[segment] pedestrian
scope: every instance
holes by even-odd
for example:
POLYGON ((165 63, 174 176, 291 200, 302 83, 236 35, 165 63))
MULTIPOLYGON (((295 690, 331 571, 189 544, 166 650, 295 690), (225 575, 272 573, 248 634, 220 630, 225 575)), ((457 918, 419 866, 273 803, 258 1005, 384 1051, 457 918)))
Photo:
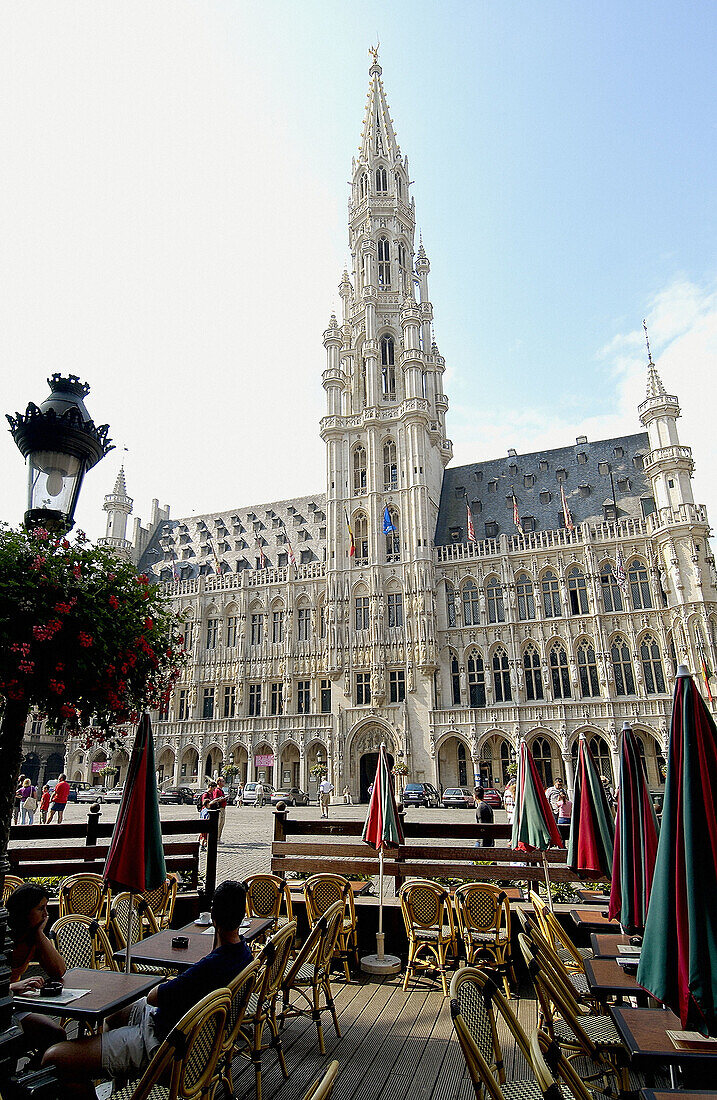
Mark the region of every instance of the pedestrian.
POLYGON ((18 778, 13 807, 13 824, 17 825, 19 821, 21 810, 21 791, 25 778, 24 774, 21 774, 18 778))
POLYGON ((563 792, 558 801, 558 806, 557 825, 569 825, 571 822, 572 810, 573 806, 566 792, 563 792))
POLYGON ((352 797, 348 783, 343 789, 342 793, 343 795, 343 799, 345 804, 352 805, 352 797))
MULTIPOLYGON (((205 820, 209 820, 209 808, 213 798, 214 785, 212 780, 208 778, 206 790, 199 795, 199 803, 198 807, 200 814, 200 819, 205 820)), ((206 850, 208 841, 208 833, 200 833, 200 850, 206 850)))
MULTIPOLYGON (((492 825, 494 822, 493 808, 484 800, 484 789, 481 787, 476 787, 474 793, 474 798, 476 809, 476 820, 479 825, 492 825)), ((476 842, 476 847, 493 847, 493 841, 492 836, 485 836, 476 842)))
POLYGON ((224 778, 219 776, 212 791, 212 800, 209 805, 209 809, 215 809, 219 811, 217 831, 217 842, 221 841, 221 836, 223 831, 226 815, 226 808, 228 800, 227 793, 224 788, 224 778))
POLYGON ((503 795, 503 807, 506 812, 509 824, 512 824, 515 810, 515 783, 511 780, 506 786, 503 795))
POLYGON ((52 822, 54 814, 57 813, 58 819, 58 824, 62 823, 64 812, 69 798, 70 786, 64 773, 59 775, 54 791, 51 797, 51 803, 50 812, 48 818, 48 824, 52 822))
POLYGON ((50 805, 50 791, 49 787, 46 783, 43 787, 39 806, 40 816, 40 823, 44 825, 47 821, 47 818, 50 805))
POLYGON ((326 778, 319 784, 319 791, 321 810, 321 816, 329 818, 329 808, 331 804, 331 796, 335 786, 326 778))
POLYGON ((261 780, 257 782, 255 790, 256 797, 255 800, 255 806, 258 808, 262 808, 264 804, 264 788, 263 784, 261 780))
POLYGON ((240 781, 237 786, 237 791, 235 801, 235 805, 238 806, 242 805, 243 798, 244 784, 240 781))
POLYGON ((20 794, 21 802, 21 823, 32 825, 34 822, 34 815, 37 809, 37 804, 36 789, 29 778, 25 778, 22 785, 20 794))
POLYGON ((367 791, 367 793, 369 797, 370 798, 372 794, 374 785, 373 782, 368 786, 367 791))
POLYGON ((553 784, 545 790, 545 794, 554 815, 557 819, 558 807, 558 799, 565 793, 562 780, 559 776, 553 784))

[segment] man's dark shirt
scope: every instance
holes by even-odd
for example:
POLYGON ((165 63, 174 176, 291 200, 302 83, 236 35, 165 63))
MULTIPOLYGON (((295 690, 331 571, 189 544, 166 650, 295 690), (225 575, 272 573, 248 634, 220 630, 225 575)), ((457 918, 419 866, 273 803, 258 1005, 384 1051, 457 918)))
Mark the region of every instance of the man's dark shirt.
POLYGON ((242 937, 237 944, 220 945, 204 958, 173 979, 159 986, 157 990, 157 1010, 154 1016, 154 1030, 157 1037, 163 1040, 174 1025, 205 996, 214 990, 224 987, 252 961, 252 952, 242 937))
MULTIPOLYGON (((494 819, 493 810, 487 802, 482 800, 476 804, 476 821, 480 824, 494 824, 494 819)), ((492 847, 493 843, 492 839, 487 837, 480 842, 480 846, 485 847, 492 847)))

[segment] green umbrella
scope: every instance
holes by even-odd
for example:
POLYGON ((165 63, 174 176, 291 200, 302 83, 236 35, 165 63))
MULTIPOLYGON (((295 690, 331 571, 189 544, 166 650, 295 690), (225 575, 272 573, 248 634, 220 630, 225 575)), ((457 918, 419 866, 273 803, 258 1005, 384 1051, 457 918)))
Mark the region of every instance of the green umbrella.
POLYGON ((525 740, 521 740, 519 750, 515 800, 515 807, 511 843, 513 849, 526 852, 542 851, 548 903, 552 911, 552 898, 549 879, 548 867, 545 851, 552 846, 565 847, 557 823, 548 803, 534 760, 525 740))
POLYGON ((612 870, 612 861, 614 842, 614 821, 602 781, 586 738, 582 733, 579 738, 578 757, 573 798, 573 804, 567 861, 569 867, 575 871, 583 871, 610 877, 612 870))

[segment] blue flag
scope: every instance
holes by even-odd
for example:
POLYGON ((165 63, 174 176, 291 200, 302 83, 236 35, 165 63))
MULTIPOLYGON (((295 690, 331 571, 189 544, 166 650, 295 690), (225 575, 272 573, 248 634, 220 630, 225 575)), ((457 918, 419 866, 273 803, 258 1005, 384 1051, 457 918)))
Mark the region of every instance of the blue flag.
POLYGON ((389 512, 388 506, 386 505, 384 510, 383 523, 383 534, 396 533, 396 529, 389 512))

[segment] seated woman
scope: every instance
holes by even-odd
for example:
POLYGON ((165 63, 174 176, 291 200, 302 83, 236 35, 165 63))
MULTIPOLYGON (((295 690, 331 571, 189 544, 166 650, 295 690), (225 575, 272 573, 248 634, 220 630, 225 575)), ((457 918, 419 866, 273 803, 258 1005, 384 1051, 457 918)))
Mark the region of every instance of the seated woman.
MULTIPOLYGON (((49 895, 44 888, 31 884, 25 884, 13 892, 5 903, 8 913, 8 922, 13 941, 11 965, 11 993, 26 993, 42 987, 45 979, 41 976, 21 978, 31 962, 38 963, 50 978, 60 978, 66 973, 66 964, 44 931, 48 921, 47 901, 49 895)), ((23 1011, 16 1014, 15 1018, 26 1036, 29 1045, 41 1054, 51 1045, 65 1038, 65 1032, 55 1021, 44 1015, 23 1011)))

